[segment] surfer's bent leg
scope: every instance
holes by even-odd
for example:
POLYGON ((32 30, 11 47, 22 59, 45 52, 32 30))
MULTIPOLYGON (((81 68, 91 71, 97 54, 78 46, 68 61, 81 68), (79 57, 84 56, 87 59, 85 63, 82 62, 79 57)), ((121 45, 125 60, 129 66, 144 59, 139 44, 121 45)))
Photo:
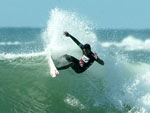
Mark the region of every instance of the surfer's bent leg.
POLYGON ((56 68, 59 70, 61 70, 69 68, 72 64, 72 62, 70 62, 70 63, 64 66, 58 67, 56 68))
POLYGON ((66 69, 70 67, 74 67, 75 64, 79 62, 77 59, 72 56, 66 54, 66 55, 63 56, 69 63, 66 65, 59 67, 56 68, 59 70, 61 70, 66 69))

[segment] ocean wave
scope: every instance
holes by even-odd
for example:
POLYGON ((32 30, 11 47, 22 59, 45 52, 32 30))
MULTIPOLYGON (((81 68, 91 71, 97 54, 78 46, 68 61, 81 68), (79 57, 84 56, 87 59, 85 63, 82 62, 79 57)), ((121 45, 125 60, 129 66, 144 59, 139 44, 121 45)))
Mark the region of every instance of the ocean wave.
MULTIPOLYGON (((140 112, 140 111, 144 110, 144 112, 142 113, 148 113, 148 112, 150 109, 149 104, 150 106, 150 83, 148 79, 146 79, 150 77, 150 66, 149 64, 141 63, 130 63, 126 62, 125 64, 124 60, 121 61, 117 59, 116 60, 109 57, 110 59, 105 60, 106 64, 105 65, 101 70, 95 65, 95 68, 92 70, 94 74, 94 72, 98 72, 100 73, 95 73, 97 81, 98 82, 94 82, 95 86, 101 79, 103 82, 103 86, 106 92, 105 93, 106 99, 104 100, 108 99, 109 103, 115 105, 116 108, 124 110, 126 109, 130 113, 130 111, 140 112), (132 109, 128 109, 129 106, 132 109)), ((98 104, 99 106, 101 105, 100 100, 98 104)))
POLYGON ((44 56, 45 54, 45 52, 40 52, 36 53, 22 53, 18 54, 10 53, 1 53, 0 56, 0 60, 12 59, 23 58, 29 58, 33 57, 44 56))
POLYGON ((0 46, 15 45, 19 45, 28 44, 33 44, 35 42, 26 42, 22 43, 24 42, 15 41, 13 42, 9 41, 7 42, 0 42, 0 46))
POLYGON ((136 38, 132 36, 128 36, 128 37, 124 39, 120 42, 119 43, 117 42, 104 42, 100 44, 104 47, 109 47, 113 46, 117 47, 121 48, 119 47, 123 48, 128 51, 140 50, 144 50, 149 51, 150 49, 150 39, 144 40, 145 41, 138 39, 136 39, 136 38))
POLYGON ((0 45, 4 46, 7 45, 21 45, 23 43, 16 41, 14 42, 0 42, 0 45))

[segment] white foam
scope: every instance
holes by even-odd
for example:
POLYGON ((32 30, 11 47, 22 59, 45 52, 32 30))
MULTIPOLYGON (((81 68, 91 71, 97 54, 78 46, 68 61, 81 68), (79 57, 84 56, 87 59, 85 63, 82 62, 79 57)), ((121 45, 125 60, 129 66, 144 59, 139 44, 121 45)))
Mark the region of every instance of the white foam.
POLYGON ((0 42, 0 46, 5 46, 10 45, 8 46, 15 45, 19 45, 28 44, 32 44, 36 42, 31 41, 33 42, 23 42, 15 41, 13 42, 9 41, 7 42, 0 42))
POLYGON ((136 39, 136 38, 132 36, 128 36, 127 38, 123 39, 120 43, 116 42, 104 42, 100 44, 104 47, 108 47, 113 46, 124 48, 124 49, 129 51, 140 50, 145 50, 149 51, 150 49, 150 39, 145 40, 143 41, 139 39, 136 39))
POLYGON ((78 99, 71 95, 69 93, 66 98, 64 100, 65 103, 73 107, 76 107, 81 109, 85 109, 85 106, 82 104, 81 103, 78 99))
POLYGON ((132 71, 130 70, 135 70, 135 72, 131 75, 133 76, 129 76, 129 80, 124 83, 124 88, 123 88, 125 93, 123 97, 122 98, 123 102, 129 104, 133 107, 132 110, 133 111, 137 112, 141 113, 139 112, 148 113, 150 110, 150 83, 148 79, 150 76, 150 66, 147 64, 143 64, 141 63, 137 65, 128 65, 129 70, 132 71))
POLYGON ((22 43, 17 41, 13 42, 9 42, 11 41, 7 42, 0 42, 1 47, 2 46, 9 45, 21 45, 22 43))
MULTIPOLYGON (((118 58, 113 58, 109 56, 106 56, 105 60, 105 65, 102 67, 98 65, 94 65, 95 67, 92 66, 93 69, 91 70, 92 74, 94 73, 94 78, 95 76, 97 81, 93 83, 97 86, 100 80, 103 81, 104 93, 105 96, 107 101, 108 102, 113 105, 115 105, 116 108, 121 110, 128 109, 130 105, 131 109, 132 108, 129 112, 130 113, 140 113, 148 113, 150 110, 150 80, 149 82, 150 74, 150 66, 149 64, 141 63, 128 63, 127 61, 123 60, 118 60, 118 58), (95 73, 93 72, 98 72, 100 73, 95 73), (99 66, 98 68, 96 67, 99 66)), ((97 105, 100 106, 101 104, 99 101, 97 105)))
POLYGON ((45 52, 40 52, 36 53, 23 53, 19 54, 7 53, 8 54, 4 53, 1 53, 0 56, 0 60, 10 59, 23 58, 29 58, 33 57, 44 56, 45 54, 45 52))
POLYGON ((143 104, 149 107, 150 105, 150 93, 146 93, 148 94, 143 95, 140 100, 143 104))

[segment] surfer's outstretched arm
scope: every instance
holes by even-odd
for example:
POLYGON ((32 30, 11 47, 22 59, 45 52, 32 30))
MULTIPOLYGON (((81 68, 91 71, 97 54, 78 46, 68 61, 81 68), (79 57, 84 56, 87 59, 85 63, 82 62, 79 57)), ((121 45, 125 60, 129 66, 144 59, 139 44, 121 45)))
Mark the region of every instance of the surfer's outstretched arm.
POLYGON ((67 32, 64 32, 64 35, 71 38, 82 50, 83 44, 78 41, 77 39, 67 32))
POLYGON ((104 65, 104 61, 99 58, 96 60, 99 64, 104 65))
POLYGON ((95 52, 94 56, 96 60, 99 64, 104 65, 104 61, 99 58, 95 52))

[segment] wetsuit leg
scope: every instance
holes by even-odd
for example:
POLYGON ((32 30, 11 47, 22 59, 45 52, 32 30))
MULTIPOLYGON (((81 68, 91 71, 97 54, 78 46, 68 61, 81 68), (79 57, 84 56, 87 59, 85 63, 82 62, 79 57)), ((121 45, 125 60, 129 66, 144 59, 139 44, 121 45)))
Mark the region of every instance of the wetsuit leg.
POLYGON ((72 62, 73 63, 69 66, 77 73, 79 73, 83 72, 82 68, 79 63, 79 60, 72 56, 68 55, 64 55, 64 56, 68 62, 72 62))
POLYGON ((59 70, 61 70, 69 68, 72 64, 72 62, 70 62, 70 63, 64 66, 58 67, 56 68, 59 70))
POLYGON ((66 68, 72 67, 72 69, 76 72, 78 72, 80 69, 79 62, 80 61, 72 56, 68 55, 67 55, 62 56, 66 58, 65 59, 69 62, 68 64, 64 66, 58 67, 56 68, 59 70, 68 69, 66 68))
POLYGON ((59 70, 61 70, 66 69, 72 66, 73 65, 73 61, 74 57, 71 56, 66 54, 66 55, 63 56, 69 63, 66 65, 59 67, 56 68, 59 70))

